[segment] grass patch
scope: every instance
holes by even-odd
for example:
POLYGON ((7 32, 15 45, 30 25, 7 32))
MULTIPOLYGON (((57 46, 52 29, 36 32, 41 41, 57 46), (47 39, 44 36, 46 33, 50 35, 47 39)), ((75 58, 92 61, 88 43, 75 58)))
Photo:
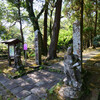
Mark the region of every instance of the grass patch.
POLYGON ((2 93, 3 89, 5 92, 5 94, 2 94, 0 96, 0 100, 17 100, 17 99, 8 89, 7 91, 7 87, 6 89, 1 83, 0 86, 0 87, 4 88, 2 89, 0 89, 1 94, 2 93))
POLYGON ((11 75, 9 77, 13 78, 17 78, 29 73, 35 71, 35 69, 28 67, 24 67, 24 69, 21 69, 14 72, 13 75, 8 74, 11 75))
POLYGON ((38 68, 41 70, 46 70, 50 72, 55 72, 60 74, 64 74, 63 73, 61 70, 57 69, 50 68, 43 65, 38 68))
POLYGON ((58 83, 49 90, 47 90, 47 96, 46 100, 60 100, 58 93, 59 89, 60 91, 61 86, 63 86, 63 81, 61 81, 58 83))
POLYGON ((34 71, 37 70, 37 66, 36 68, 30 67, 24 67, 18 70, 17 71, 14 67, 8 66, 8 64, 7 60, 1 60, 0 65, 0 73, 4 73, 8 78, 17 78, 26 74, 34 71))

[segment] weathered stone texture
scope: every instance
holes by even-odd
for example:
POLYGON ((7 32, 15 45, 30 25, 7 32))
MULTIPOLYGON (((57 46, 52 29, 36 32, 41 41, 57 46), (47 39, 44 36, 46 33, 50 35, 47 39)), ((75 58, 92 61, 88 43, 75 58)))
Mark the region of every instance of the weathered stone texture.
POLYGON ((39 30, 37 30, 33 33, 35 33, 35 40, 34 38, 35 46, 35 60, 37 65, 40 65, 41 61, 41 56, 40 58, 41 54, 40 56, 40 51, 39 47, 40 49, 39 42, 39 32, 38 34, 39 30))
POLYGON ((73 24, 73 54, 80 56, 79 57, 80 60, 81 58, 81 47, 80 34, 80 23, 81 22, 77 21, 73 24))
POLYGON ((71 99, 78 98, 78 94, 81 89, 82 84, 81 79, 81 61, 80 63, 81 59, 81 48, 80 33, 80 24, 77 20, 73 25, 73 49, 72 47, 68 47, 67 51, 67 55, 65 55, 64 60, 64 72, 66 76, 66 78, 64 78, 65 87, 62 87, 59 92, 60 96, 63 96, 61 97, 66 98, 66 100, 69 98, 71 99))

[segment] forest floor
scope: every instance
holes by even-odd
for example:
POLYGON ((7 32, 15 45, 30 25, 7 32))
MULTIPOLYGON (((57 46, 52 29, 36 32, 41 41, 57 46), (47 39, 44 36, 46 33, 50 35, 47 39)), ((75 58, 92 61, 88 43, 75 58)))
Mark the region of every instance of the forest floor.
POLYGON ((88 72, 87 76, 83 77, 87 79, 85 79, 86 87, 87 88, 89 93, 88 92, 88 96, 84 99, 87 100, 100 100, 100 52, 99 54, 86 61, 83 67, 84 67, 84 69, 88 72))
MULTIPOLYGON (((86 71, 89 72, 88 76, 86 76, 86 86, 87 84, 86 88, 89 90, 86 91, 87 95, 86 97, 85 95, 85 99, 82 100, 100 100, 100 48, 95 49, 95 50, 90 48, 86 50, 83 53, 83 60, 85 61, 84 66, 83 66, 86 71)), ((63 71, 63 58, 65 53, 60 52, 58 55, 58 58, 57 59, 48 61, 44 60, 43 65, 44 63, 47 67, 49 66, 51 68, 55 68, 59 69, 63 71)), ((7 90, 9 89, 6 89, 1 83, 0 86, 0 100, 10 100, 11 97, 14 100, 16 100, 16 97, 10 93, 11 92, 7 90), (5 92, 6 96, 1 94, 4 94, 5 92), (3 98, 7 97, 6 98, 6 99, 3 98)), ((4 60, 0 59, 0 67, 3 66, 9 65, 8 64, 7 60, 3 59, 4 60)), ((7 71, 7 69, 4 70, 7 71)), ((2 71, 0 72, 1 74, 2 72, 2 71)), ((49 98, 48 100, 50 100, 49 98)))

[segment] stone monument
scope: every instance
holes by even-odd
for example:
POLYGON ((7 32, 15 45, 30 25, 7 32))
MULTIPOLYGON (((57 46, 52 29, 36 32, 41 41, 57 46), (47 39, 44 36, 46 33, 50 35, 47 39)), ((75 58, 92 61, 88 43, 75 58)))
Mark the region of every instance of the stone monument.
POLYGON ((21 60, 21 50, 17 47, 19 46, 15 46, 15 55, 14 60, 15 64, 15 68, 19 69, 22 65, 21 60))
POLYGON ((81 61, 81 40, 80 27, 80 22, 77 20, 76 20, 73 25, 73 54, 78 55, 78 56, 81 61))
POLYGON ((66 78, 64 80, 65 84, 71 86, 76 89, 78 89, 76 90, 80 89, 81 85, 81 70, 80 61, 77 55, 74 55, 72 51, 72 47, 69 47, 67 50, 67 57, 65 54, 64 61, 64 72, 66 76, 66 78))
POLYGON ((39 30, 36 30, 35 33, 35 40, 34 38, 35 46, 35 60, 37 65, 40 65, 41 63, 41 58, 40 49, 39 36, 39 30))
POLYGON ((66 76, 64 80, 63 79, 64 83, 64 86, 60 89, 59 93, 61 97, 62 97, 66 100, 67 100, 71 99, 70 100, 79 98, 79 94, 81 90, 82 83, 81 78, 81 49, 80 45, 81 47, 80 36, 80 25, 78 21, 76 21, 73 25, 73 47, 68 47, 67 51, 67 55, 64 56, 64 72, 66 76))

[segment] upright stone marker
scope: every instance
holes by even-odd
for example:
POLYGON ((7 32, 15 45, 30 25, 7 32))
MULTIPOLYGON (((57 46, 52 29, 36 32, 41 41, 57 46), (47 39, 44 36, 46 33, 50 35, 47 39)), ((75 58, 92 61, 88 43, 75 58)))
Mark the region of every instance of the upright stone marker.
POLYGON ((77 21, 73 24, 73 54, 78 55, 80 60, 81 60, 81 42, 80 37, 81 39, 80 28, 80 23, 81 22, 77 21))
POLYGON ((64 81, 64 83, 65 85, 61 87, 60 91, 59 89, 59 95, 62 96, 60 97, 65 99, 63 100, 71 100, 76 99, 74 100, 78 99, 81 93, 82 82, 81 79, 81 40, 80 27, 80 23, 81 22, 77 21, 73 24, 73 50, 72 47, 68 47, 67 51, 67 55, 64 56, 64 72, 66 76, 63 81, 64 81))
POLYGON ((39 32, 38 34, 39 30, 36 30, 35 33, 35 41, 34 39, 35 43, 35 56, 36 64, 39 65, 41 64, 41 58, 40 49, 39 36, 39 32))

